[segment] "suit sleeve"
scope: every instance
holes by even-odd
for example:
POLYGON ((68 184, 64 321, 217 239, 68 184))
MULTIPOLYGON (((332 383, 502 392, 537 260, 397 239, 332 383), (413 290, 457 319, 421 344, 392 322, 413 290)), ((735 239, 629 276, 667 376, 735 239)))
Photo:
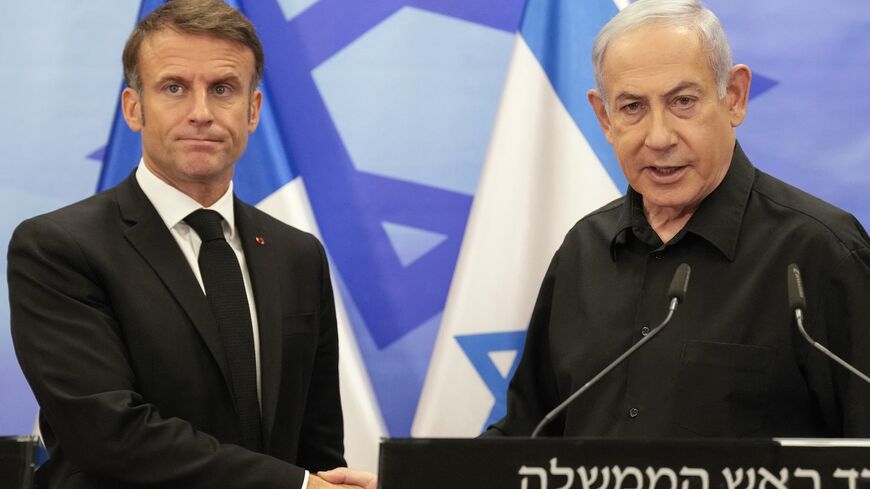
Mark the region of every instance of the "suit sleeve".
POLYGON ((122 333, 113 314, 110 298, 77 242, 59 222, 43 217, 23 222, 14 233, 8 251, 8 274, 13 342, 22 369, 42 409, 42 416, 50 426, 49 449, 63 450, 64 457, 82 472, 70 475, 91 480, 82 486, 102 487, 269 488, 301 488, 305 470, 277 459, 228 444, 222 444, 208 434, 195 430, 191 424, 179 418, 165 418, 137 392, 136 377, 131 366, 122 333))
MULTIPOLYGON (((557 403, 557 388, 550 355, 549 336, 550 316, 560 252, 557 252, 551 262, 539 291, 530 322, 521 360, 509 385, 507 396, 507 415, 489 428, 482 436, 486 437, 499 436, 529 436, 539 422, 557 403)), ((541 433, 544 435, 562 434, 558 418, 541 433)))
POLYGON ((320 291, 320 302, 318 310, 318 346, 302 426, 299 450, 299 464, 313 471, 326 470, 345 466, 343 440, 343 421, 340 396, 338 365, 338 340, 335 305, 328 264, 323 247, 316 239, 312 238, 316 244, 319 259, 321 264, 320 291))

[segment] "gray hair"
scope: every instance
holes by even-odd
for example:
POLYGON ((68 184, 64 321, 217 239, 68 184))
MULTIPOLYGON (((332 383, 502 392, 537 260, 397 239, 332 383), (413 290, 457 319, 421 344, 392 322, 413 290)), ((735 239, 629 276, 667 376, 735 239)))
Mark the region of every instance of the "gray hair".
POLYGON ((602 65, 609 43, 619 36, 637 28, 658 23, 694 30, 698 34, 717 84, 717 93, 720 99, 725 98, 730 68, 732 68, 732 51, 720 22, 716 15, 697 0, 639 0, 625 8, 610 20, 598 33, 593 44, 592 58, 594 74, 598 90, 606 104, 602 74, 602 65))

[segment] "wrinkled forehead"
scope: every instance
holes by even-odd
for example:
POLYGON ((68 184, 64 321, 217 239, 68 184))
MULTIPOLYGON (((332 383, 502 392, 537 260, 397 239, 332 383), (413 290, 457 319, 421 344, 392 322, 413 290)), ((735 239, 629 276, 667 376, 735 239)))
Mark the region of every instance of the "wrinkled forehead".
MULTIPOLYGON (((190 51, 194 42, 200 49, 207 45, 212 51, 221 50, 238 52, 240 56, 249 55, 253 63, 254 53, 250 47, 235 39, 210 33, 187 32, 170 25, 148 32, 142 40, 141 47, 152 49, 169 47, 176 48, 180 51, 190 51)), ((138 51, 141 57, 142 49, 138 51)))
POLYGON ((255 69, 254 53, 250 48, 234 40, 206 34, 191 34, 168 28, 150 33, 144 40, 138 54, 140 65, 147 71, 161 70, 171 67, 190 70, 219 69, 238 72, 238 76, 253 77, 255 69))
POLYGON ((612 39, 604 53, 601 68, 601 75, 608 92, 624 83, 636 84, 641 83, 645 84, 661 82, 667 85, 673 83, 673 79, 689 79, 699 83, 714 82, 713 72, 700 36, 696 31, 688 28, 656 23, 643 26, 622 33, 612 39))

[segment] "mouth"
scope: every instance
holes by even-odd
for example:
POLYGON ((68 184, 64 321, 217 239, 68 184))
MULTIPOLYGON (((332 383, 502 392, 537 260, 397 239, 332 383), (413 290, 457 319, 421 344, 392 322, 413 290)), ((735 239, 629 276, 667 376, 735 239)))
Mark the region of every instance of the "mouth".
POLYGON ((220 143, 221 141, 220 139, 203 137, 182 137, 178 139, 183 142, 198 143, 220 143))
POLYGON ((206 137, 183 137, 178 138, 178 142, 184 149, 184 151, 211 153, 217 151, 221 148, 223 141, 219 139, 206 137))
POLYGON ((685 172, 688 167, 686 166, 662 166, 652 165, 644 168, 645 172, 655 181, 659 183, 672 183, 678 180, 685 172))

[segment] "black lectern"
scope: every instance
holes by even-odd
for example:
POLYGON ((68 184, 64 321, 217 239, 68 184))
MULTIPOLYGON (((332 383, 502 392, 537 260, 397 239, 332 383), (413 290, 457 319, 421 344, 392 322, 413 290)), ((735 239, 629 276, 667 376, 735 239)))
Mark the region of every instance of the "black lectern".
POLYGON ((383 441, 380 449, 379 484, 381 489, 753 489, 870 489, 870 440, 777 439, 771 440, 686 439, 666 440, 555 439, 492 438, 486 439, 392 439, 383 441))
POLYGON ((0 437, 0 487, 12 489, 31 489, 33 482, 33 475, 36 450, 36 437, 0 437))

